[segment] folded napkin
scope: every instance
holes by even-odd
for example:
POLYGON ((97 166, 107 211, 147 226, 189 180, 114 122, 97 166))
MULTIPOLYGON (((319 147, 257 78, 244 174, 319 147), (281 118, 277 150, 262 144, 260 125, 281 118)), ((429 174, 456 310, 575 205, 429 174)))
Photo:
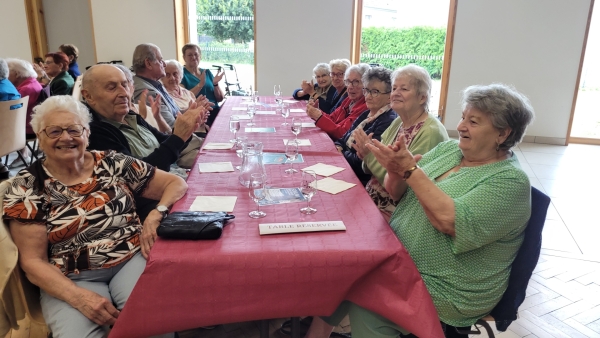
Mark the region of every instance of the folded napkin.
POLYGON ((216 211, 233 212, 234 208, 237 198, 236 196, 197 196, 192 204, 189 209, 189 211, 216 211))
POLYGON ((290 113, 304 113, 305 111, 305 110, 297 108, 292 108, 294 109, 290 109, 290 113))
POLYGON ((259 115, 274 115, 277 113, 274 111, 256 111, 256 114, 259 115))
POLYGON ((234 115, 232 116, 236 116, 241 120, 250 120, 251 118, 250 116, 246 115, 234 115))
POLYGON ((316 127, 315 123, 311 122, 305 122, 307 123, 302 123, 302 127, 305 128, 311 128, 316 127))
MULTIPOLYGON (((312 145, 309 139, 297 139, 298 146, 310 146, 312 145)), ((284 145, 287 145, 288 141, 288 139, 283 139, 284 145)))
POLYGON ((330 176, 334 174, 342 171, 346 169, 344 168, 338 167, 326 164, 320 163, 313 165, 302 169, 300 169, 304 171, 306 170, 310 170, 314 171, 317 175, 324 176, 330 176))
POLYGON ((322 179, 316 181, 316 185, 317 189, 331 194, 337 194, 341 192, 351 188, 357 184, 350 183, 340 180, 329 177, 322 179))
POLYGON ((247 107, 232 107, 232 111, 246 111, 247 109, 247 107))
POLYGON ((286 100, 288 99, 284 100, 281 102, 288 103, 296 103, 300 101, 292 100, 286 100))
POLYGON ((204 144, 203 149, 208 150, 223 150, 232 149, 234 145, 234 143, 224 143, 210 142, 206 144, 204 144))
POLYGON ((198 167, 200 172, 203 173, 207 173, 228 172, 232 172, 235 170, 234 169, 231 162, 209 162, 207 163, 198 163, 198 167))

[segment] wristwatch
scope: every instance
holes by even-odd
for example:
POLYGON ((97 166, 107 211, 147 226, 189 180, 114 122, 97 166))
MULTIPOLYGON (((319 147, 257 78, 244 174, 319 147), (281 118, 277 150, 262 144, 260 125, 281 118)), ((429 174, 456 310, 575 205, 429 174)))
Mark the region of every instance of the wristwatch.
POLYGON ((421 168, 417 165, 415 165, 415 166, 405 171, 403 177, 404 180, 407 180, 415 170, 421 168))
POLYGON ((169 211, 168 207, 163 205, 158 205, 155 209, 159 212, 161 213, 163 219, 168 215, 169 211))

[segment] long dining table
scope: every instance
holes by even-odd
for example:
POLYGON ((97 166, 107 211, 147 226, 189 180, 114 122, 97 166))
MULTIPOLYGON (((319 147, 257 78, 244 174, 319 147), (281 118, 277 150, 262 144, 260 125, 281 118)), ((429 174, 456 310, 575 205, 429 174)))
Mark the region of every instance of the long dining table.
MULTIPOLYGON (((197 196, 237 196, 233 213, 236 217, 226 225, 220 238, 216 240, 168 240, 159 238, 152 248, 145 268, 111 332, 110 337, 143 337, 212 325, 276 318, 330 315, 344 299, 384 316, 420 337, 443 337, 436 309, 415 265, 408 254, 328 135, 316 127, 303 128, 298 138, 310 140, 311 146, 299 146, 304 162, 294 165, 299 169, 319 163, 345 168, 331 177, 357 185, 335 195, 320 191, 312 198, 311 205, 318 210, 314 215, 303 215, 298 209, 306 204, 292 203, 260 207, 268 215, 261 219, 250 218, 247 213, 257 207, 248 194, 248 189, 238 182, 239 172, 200 173, 196 164, 204 162, 231 162, 234 166, 242 163, 235 150, 211 150, 201 149, 187 180, 189 188, 186 195, 173 206, 171 211, 187 211, 197 196), (259 235, 259 223, 313 222, 343 221, 346 231, 317 232, 259 235)), ((264 143, 264 152, 284 153, 284 140, 295 137, 288 126, 282 127, 283 117, 267 113, 255 115, 254 120, 257 128, 275 127, 275 133, 244 132, 247 121, 242 119, 241 136, 264 143)), ((245 97, 228 97, 204 142, 227 142, 234 136, 229 130, 229 116, 246 114, 245 97)), ((300 186, 301 173, 285 174, 286 164, 265 165, 270 187, 300 186)), ((290 108, 299 112, 292 112, 287 120, 298 118, 308 123, 313 121, 305 113, 306 102, 289 102, 290 108)), ((275 111, 275 97, 260 97, 259 111, 275 111)))

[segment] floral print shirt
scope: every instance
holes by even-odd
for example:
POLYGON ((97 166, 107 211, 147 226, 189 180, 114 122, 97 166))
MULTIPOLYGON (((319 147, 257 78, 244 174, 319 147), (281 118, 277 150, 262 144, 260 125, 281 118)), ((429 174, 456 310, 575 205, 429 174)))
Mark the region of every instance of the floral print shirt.
POLYGON ((155 173, 155 168, 144 162, 129 156, 111 151, 91 151, 95 162, 92 175, 83 182, 68 186, 53 177, 43 165, 43 161, 38 161, 32 166, 19 172, 6 192, 4 203, 4 219, 16 221, 27 224, 42 224, 46 226, 49 244, 48 253, 50 263, 58 267, 65 274, 82 270, 108 268, 125 262, 141 249, 139 238, 142 226, 135 210, 134 196, 142 193, 155 173))

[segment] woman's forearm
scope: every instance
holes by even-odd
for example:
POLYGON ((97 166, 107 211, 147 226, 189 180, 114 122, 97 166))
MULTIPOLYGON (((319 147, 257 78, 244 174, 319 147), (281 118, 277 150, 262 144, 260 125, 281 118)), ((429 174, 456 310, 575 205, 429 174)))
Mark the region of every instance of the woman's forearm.
POLYGON ((407 183, 400 176, 396 174, 391 172, 387 172, 384 177, 384 185, 385 189, 394 201, 398 201, 403 196, 406 191, 408 187, 407 183))
POLYGON ((79 294, 80 288, 68 278, 56 267, 47 262, 37 259, 22 259, 20 261, 20 265, 29 281, 43 290, 48 294, 58 299, 62 300, 75 307, 79 294))
POLYGON ((455 235, 455 209, 454 200, 433 183, 422 169, 416 169, 405 182, 411 187, 424 210, 426 215, 433 226, 439 231, 454 237, 455 235))

